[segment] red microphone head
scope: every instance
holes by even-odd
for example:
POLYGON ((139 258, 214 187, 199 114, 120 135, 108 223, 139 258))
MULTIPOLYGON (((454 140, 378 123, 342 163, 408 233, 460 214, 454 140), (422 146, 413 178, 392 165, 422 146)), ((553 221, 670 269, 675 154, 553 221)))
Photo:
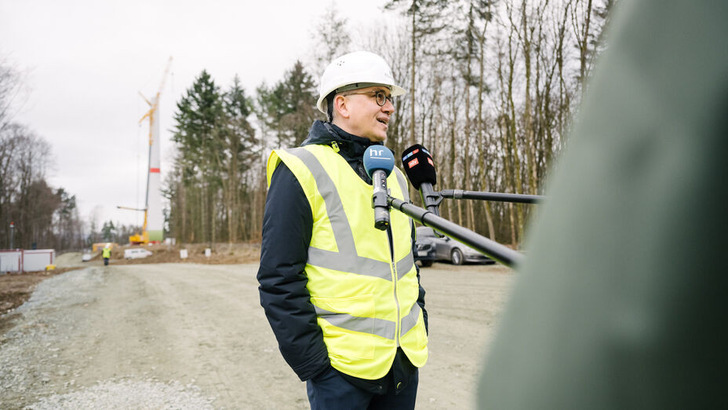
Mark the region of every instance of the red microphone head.
POLYGON ((415 188, 419 191, 421 183, 428 182, 434 186, 436 183, 436 169, 431 155, 426 148, 419 144, 415 144, 404 151, 402 155, 402 161, 404 169, 410 181, 415 188))

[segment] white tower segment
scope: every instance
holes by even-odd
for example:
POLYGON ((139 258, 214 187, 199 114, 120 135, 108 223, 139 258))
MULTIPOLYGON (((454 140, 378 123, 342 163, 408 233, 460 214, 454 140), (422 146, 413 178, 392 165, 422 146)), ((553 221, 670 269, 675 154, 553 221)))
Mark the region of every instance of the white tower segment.
POLYGON ((151 109, 140 119, 140 123, 145 119, 149 119, 149 153, 146 198, 145 209, 144 242, 155 243, 159 243, 163 241, 163 217, 161 196, 160 137, 159 105, 161 93, 172 61, 172 57, 170 57, 163 75, 159 90, 153 98, 151 102, 142 96, 149 105, 151 109))

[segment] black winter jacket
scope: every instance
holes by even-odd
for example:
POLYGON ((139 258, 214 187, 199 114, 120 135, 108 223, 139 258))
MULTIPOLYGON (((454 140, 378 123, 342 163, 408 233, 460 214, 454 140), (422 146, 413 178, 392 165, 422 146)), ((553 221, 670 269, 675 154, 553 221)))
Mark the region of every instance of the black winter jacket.
MULTIPOLYGON (((302 381, 308 380, 331 370, 328 354, 306 284, 307 278, 304 271, 313 223, 310 206, 298 181, 285 164, 280 164, 274 172, 267 196, 263 225, 260 267, 257 276, 259 283, 260 300, 277 340, 283 357, 302 381)), ((342 155, 362 179, 371 184, 363 165, 363 155, 367 147, 374 144, 368 140, 349 134, 333 124, 315 121, 303 145, 316 144, 336 145, 342 155)), ((394 377, 405 384, 414 369, 400 349, 392 371, 394 377)), ((379 381, 362 381, 363 387, 379 393, 387 388, 392 378, 391 374, 379 381)), ((427 326, 427 314, 424 304, 425 290, 420 286, 418 303, 422 309, 427 326)))

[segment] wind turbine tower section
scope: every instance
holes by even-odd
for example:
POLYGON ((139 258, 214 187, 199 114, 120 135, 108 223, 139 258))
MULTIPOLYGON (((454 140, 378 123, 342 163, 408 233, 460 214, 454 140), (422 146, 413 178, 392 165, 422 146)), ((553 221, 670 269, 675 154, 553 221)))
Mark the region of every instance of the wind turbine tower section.
POLYGON ((145 119, 149 119, 149 154, 147 180, 146 200, 145 211, 145 239, 150 243, 161 243, 163 240, 163 225, 164 221, 163 217, 161 191, 161 163, 159 107, 161 93, 163 89, 165 80, 171 64, 172 59, 170 56, 159 90, 151 102, 145 99, 150 106, 150 110, 143 116, 140 122, 145 119))
POLYGON ((160 130, 158 110, 159 94, 152 100, 155 108, 150 115, 149 166, 147 180, 146 205, 147 213, 147 229, 149 242, 154 243, 159 243, 163 241, 163 218, 161 196, 160 151, 160 130))

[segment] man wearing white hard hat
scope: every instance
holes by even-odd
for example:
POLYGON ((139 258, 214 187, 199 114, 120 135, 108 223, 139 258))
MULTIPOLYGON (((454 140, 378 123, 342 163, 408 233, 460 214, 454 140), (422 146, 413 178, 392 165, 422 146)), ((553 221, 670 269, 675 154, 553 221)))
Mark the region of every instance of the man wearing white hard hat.
MULTIPOLYGON (((327 115, 328 121, 315 121, 301 147, 274 149, 268 161, 267 171, 269 188, 263 225, 261 260, 258 276, 261 303, 279 344, 282 355, 301 380, 306 382, 310 406, 314 409, 412 409, 415 405, 419 369, 427 360, 427 314, 418 270, 412 252, 414 229, 411 220, 401 213, 392 212, 387 230, 375 229, 372 208, 372 183, 363 166, 364 151, 372 145, 382 146, 387 137, 388 125, 395 109, 391 98, 404 94, 405 90, 396 85, 389 66, 380 56, 366 51, 345 54, 331 62, 322 75, 317 108, 327 115)), ((395 168, 386 180, 391 196, 408 201, 408 189, 405 175, 395 168)))

